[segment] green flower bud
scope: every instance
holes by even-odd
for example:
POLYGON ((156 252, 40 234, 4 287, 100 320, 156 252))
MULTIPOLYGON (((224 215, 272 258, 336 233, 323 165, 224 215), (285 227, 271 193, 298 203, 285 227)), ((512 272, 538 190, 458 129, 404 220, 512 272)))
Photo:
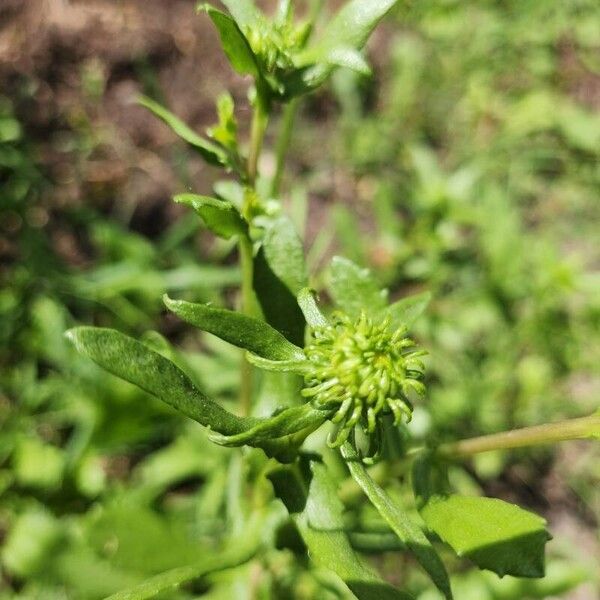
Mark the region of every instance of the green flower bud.
POLYGON ((313 329, 313 338, 304 351, 311 366, 305 375, 305 385, 301 393, 318 409, 336 409, 331 420, 339 426, 334 439, 328 441, 332 447, 337 447, 346 441, 355 426, 360 426, 367 435, 375 434, 381 422, 381 415, 392 414, 396 425, 411 420, 413 410, 407 394, 412 391, 422 396, 426 390, 422 382, 424 367, 420 357, 427 353, 415 348, 415 343, 406 336, 406 326, 391 331, 389 317, 375 324, 363 311, 356 322, 343 313, 335 313, 330 324, 313 329))

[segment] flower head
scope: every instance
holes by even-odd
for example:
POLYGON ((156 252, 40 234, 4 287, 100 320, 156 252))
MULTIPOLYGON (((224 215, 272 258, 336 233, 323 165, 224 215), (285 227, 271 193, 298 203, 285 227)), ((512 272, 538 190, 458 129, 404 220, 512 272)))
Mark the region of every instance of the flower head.
POLYGON ((331 420, 339 426, 336 437, 329 444, 334 447, 340 446, 358 424, 366 434, 373 434, 379 428, 382 414, 393 414, 395 424, 410 421, 413 409, 409 399, 411 392, 422 396, 426 390, 421 380, 425 366, 419 358, 427 353, 416 349, 413 341, 406 336, 406 326, 391 331, 389 317, 375 323, 363 310, 356 321, 342 313, 334 313, 331 323, 313 328, 313 339, 305 349, 305 354, 310 366, 305 375, 305 386, 301 393, 317 408, 336 408, 331 420))

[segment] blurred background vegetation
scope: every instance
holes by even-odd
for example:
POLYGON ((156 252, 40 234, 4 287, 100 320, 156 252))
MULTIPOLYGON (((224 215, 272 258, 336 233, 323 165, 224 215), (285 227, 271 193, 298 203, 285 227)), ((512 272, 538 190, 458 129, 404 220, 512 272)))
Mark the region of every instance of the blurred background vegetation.
MULTIPOLYGON (((0 598, 100 598, 152 574, 190 561, 205 551, 228 517, 225 498, 228 452, 207 443, 201 429, 158 402, 75 355, 62 336, 76 322, 114 327, 134 335, 165 336, 187 352, 181 355, 203 388, 226 403, 236 393, 238 356, 212 338, 198 335, 163 313, 160 295, 168 290, 193 300, 232 303, 239 277, 231 245, 207 235, 197 220, 170 201, 171 194, 188 190, 209 194, 217 174, 185 149, 165 127, 133 102, 144 91, 200 130, 214 123, 214 98, 228 88, 243 108, 247 83, 231 75, 206 17, 195 15, 193 1, 3 0, 0 13, 0 598)), ((368 49, 376 74, 367 79, 340 70, 326 90, 303 101, 294 128, 282 197, 304 235, 315 287, 326 283, 328 259, 337 252, 373 269, 395 297, 430 289, 435 299, 414 333, 430 352, 428 404, 417 412, 412 428, 416 437, 433 428, 445 440, 588 414, 599 408, 600 374, 600 6, 596 0, 404 0, 377 31, 368 49)), ((455 474, 458 488, 520 502, 548 518, 554 539, 549 545, 548 576, 542 583, 500 579, 455 565, 456 597, 477 600, 561 597, 580 600, 599 599, 600 449, 584 442, 480 457, 455 474)), ((302 578, 289 577, 297 567, 284 554, 272 557, 274 598, 303 598, 302 578)), ((392 578, 406 579, 410 564, 391 554, 380 563, 392 578)), ((230 581, 212 581, 209 598, 238 597, 230 581)), ((435 598, 416 574, 408 585, 420 600, 435 598)), ((261 169, 269 174, 274 158, 267 152, 261 169)), ((248 121, 248 109, 240 108, 239 120, 248 121)))

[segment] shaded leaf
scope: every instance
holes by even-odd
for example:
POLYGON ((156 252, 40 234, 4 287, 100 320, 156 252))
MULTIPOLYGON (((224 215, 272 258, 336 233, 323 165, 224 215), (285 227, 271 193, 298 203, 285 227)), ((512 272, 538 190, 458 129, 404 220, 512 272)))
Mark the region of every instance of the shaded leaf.
POLYGON ((294 296, 303 288, 307 286, 308 281, 303 244, 291 220, 283 215, 275 219, 269 221, 265 231, 263 242, 265 257, 272 271, 287 287, 294 296))
POLYGON ((288 341, 282 334, 265 322, 245 315, 241 313, 220 308, 216 308, 206 305, 171 299, 166 295, 163 300, 168 309, 187 322, 224 340, 234 345, 248 350, 261 357, 273 360, 304 360, 304 355, 302 349, 288 341))
POLYGON ((230 63, 235 71, 242 75, 249 74, 258 79, 260 74, 257 61, 248 41, 235 20, 228 15, 207 5, 205 9, 218 31, 223 49, 230 63))
POLYGON ((362 489, 383 518, 400 539, 412 552, 420 564, 430 576, 432 580, 446 598, 451 599, 452 595, 449 578, 445 568, 438 554, 421 529, 410 518, 369 475, 352 446, 347 442, 340 448, 352 476, 362 489))
POLYGON ((107 600, 142 600, 154 597, 163 592, 176 588, 182 584, 199 578, 213 572, 235 567, 249 561, 256 552, 259 544, 256 536, 246 536, 239 540, 229 549, 222 550, 218 553, 203 558, 193 565, 175 568, 155 576, 130 589, 119 592, 110 596, 107 600))
POLYGON ((228 159, 226 151, 217 145, 200 136, 181 120, 167 109, 148 97, 141 95, 138 99, 138 103, 148 109, 169 126, 173 131, 177 135, 200 153, 207 162, 214 165, 226 165, 228 159))
POLYGON ((244 235, 247 231, 247 224, 233 205, 226 201, 206 196, 188 193, 175 195, 173 201, 191 206, 202 219, 207 227, 207 228, 220 237, 228 239, 234 235, 244 235))
POLYGON ((254 260, 253 287, 267 322, 281 333, 289 340, 295 344, 304 345, 304 338, 305 322, 295 297, 284 282, 275 274, 265 257, 264 247, 257 252, 254 260))
POLYGON ((329 287, 335 304, 344 312, 350 316, 357 317, 363 309, 372 315, 377 313, 385 308, 387 303, 387 291, 383 290, 368 269, 361 268, 353 262, 345 258, 337 256, 332 259, 330 271, 330 282, 329 287))

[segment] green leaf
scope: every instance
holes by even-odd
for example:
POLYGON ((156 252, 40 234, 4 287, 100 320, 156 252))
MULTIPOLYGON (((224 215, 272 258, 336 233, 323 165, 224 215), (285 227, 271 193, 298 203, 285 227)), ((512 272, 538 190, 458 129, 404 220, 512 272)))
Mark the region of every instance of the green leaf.
POLYGON ((288 341, 282 334, 265 322, 227 309, 216 308, 206 305, 171 299, 165 295, 164 300, 166 307, 185 321, 234 345, 245 349, 261 357, 271 360, 289 360, 300 361, 305 358, 302 349, 288 341))
POLYGON ((336 483, 323 464, 316 462, 308 464, 304 461, 293 467, 279 467, 268 474, 276 493, 285 504, 293 519, 307 548, 311 561, 316 567, 327 569, 335 573, 348 587, 359 600, 410 600, 411 596, 395 588, 381 579, 354 551, 344 531, 343 508, 337 496, 336 483))
POLYGON ((291 220, 283 215, 275 219, 269 220, 268 225, 265 230, 263 245, 266 260, 274 273, 287 287, 294 296, 303 288, 308 285, 308 278, 303 245, 291 220))
POLYGON ((330 65, 347 68, 366 76, 371 75, 372 73, 371 68, 360 51, 350 47, 341 47, 330 50, 325 57, 325 61, 330 65))
POLYGON ((324 422, 332 412, 314 409, 309 403, 303 405, 290 407, 269 418, 262 419, 253 427, 242 433, 231 436, 211 435, 211 440, 221 445, 228 446, 240 446, 252 442, 262 442, 284 437, 305 429, 313 431, 324 422))
POLYGON ((371 478, 351 445, 347 442, 340 448, 352 476, 387 523, 412 552, 418 561, 430 576, 432 580, 446 598, 451 599, 452 595, 449 578, 445 568, 439 556, 423 532, 409 517, 401 508, 396 505, 385 491, 375 482, 371 478))
POLYGON ((235 71, 242 75, 249 74, 256 78, 260 76, 258 63, 248 41, 236 21, 226 14, 207 5, 205 9, 218 31, 223 49, 230 63, 235 71))
POLYGON ((187 375, 169 360, 145 345, 115 330, 89 327, 80 327, 68 331, 67 335, 74 343, 80 353, 90 358, 106 370, 152 394, 191 418, 220 435, 213 435, 213 441, 227 445, 240 445, 244 443, 264 449, 267 455, 276 457, 282 462, 292 461, 304 437, 300 430, 318 426, 324 419, 323 413, 309 406, 302 411, 289 409, 269 418, 237 417, 209 399, 195 387, 187 375), (245 434, 240 438, 234 438, 239 434, 245 434), (273 437, 282 434, 280 439, 273 437), (248 431, 254 432, 247 436, 248 431))
POLYGON ((223 238, 228 239, 234 235, 244 235, 247 231, 247 224, 243 219, 235 207, 229 202, 206 196, 189 193, 175 195, 173 201, 191 206, 202 219, 207 227, 214 233, 223 238))
POLYGON ((261 247, 254 258, 253 287, 266 320, 271 325, 292 342, 298 345, 304 345, 305 322, 295 297, 284 282, 275 274, 265 257, 265 249, 261 247))
POLYGON ((314 297, 313 292, 310 288, 303 288, 298 294, 297 300, 306 321, 310 327, 323 327, 328 325, 327 321, 316 304, 314 297))
POLYGON ((238 25, 242 28, 251 26, 257 23, 260 19, 261 14, 252 1, 253 0, 221 0, 223 5, 226 7, 233 17, 238 25))
POLYGON ((386 308, 384 314, 390 316, 390 324, 391 328, 397 328, 404 324, 410 328, 417 319, 426 309, 430 302, 432 297, 431 292, 423 292, 423 293, 412 295, 402 299, 392 304, 386 308))
POLYGON ((396 4, 399 0, 349 0, 338 12, 325 28, 318 44, 308 50, 305 60, 312 58, 311 62, 318 62, 324 59, 332 50, 340 48, 351 48, 359 50, 364 46, 368 38, 379 22, 392 7, 396 4))
POLYGON ((214 572, 232 568, 247 562, 252 558, 258 549, 258 540, 256 535, 244 535, 232 545, 232 548, 223 550, 216 554, 204 557, 195 564, 176 568, 157 575, 128 590, 121 591, 111 596, 105 600, 142 600, 155 597, 162 592, 176 588, 182 584, 202 577, 214 572))
POLYGON ((246 355, 248 362, 264 370, 274 372, 290 372, 302 374, 310 370, 311 366, 310 362, 306 360, 270 360, 248 352, 246 355))
POLYGON ((200 136, 176 116, 167 109, 146 96, 139 96, 138 103, 148 109, 169 126, 173 131, 177 135, 200 153, 207 162, 214 165, 223 165, 227 164, 228 159, 226 151, 217 145, 200 136))
POLYGON ((217 103, 218 123, 210 128, 207 133, 210 137, 218 142, 233 153, 238 153, 238 147, 237 139, 238 125, 235 115, 235 110, 234 101, 230 93, 226 92, 218 96, 217 103))
POLYGON ((86 327, 79 327, 68 331, 67 335, 81 354, 90 358, 104 369, 152 394, 199 423, 225 435, 233 435, 243 432, 257 423, 257 419, 237 417, 206 397, 176 365, 147 346, 115 330, 102 328, 86 327))
POLYGON ((357 317, 363 309, 372 315, 382 311, 387 305, 387 291, 382 289, 369 270, 361 268, 353 262, 345 258, 337 256, 332 259, 330 270, 330 283, 329 288, 335 304, 343 311, 350 316, 357 317))
POLYGON ((543 577, 545 570, 545 545, 551 537, 546 529, 546 522, 542 517, 499 499, 484 497, 470 497, 438 492, 445 487, 445 478, 427 457, 415 462, 413 470, 413 484, 419 507, 419 511, 428 528, 450 545, 457 554, 473 561, 479 568, 491 570, 501 576, 510 575, 517 577, 543 577))
POLYGON ((432 496, 420 510, 421 515, 428 527, 452 547, 459 556, 467 557, 481 568, 492 570, 500 576, 508 574, 518 577, 544 577, 544 548, 550 537, 546 529, 546 523, 544 519, 515 505, 493 498, 450 495, 448 496, 432 496))

